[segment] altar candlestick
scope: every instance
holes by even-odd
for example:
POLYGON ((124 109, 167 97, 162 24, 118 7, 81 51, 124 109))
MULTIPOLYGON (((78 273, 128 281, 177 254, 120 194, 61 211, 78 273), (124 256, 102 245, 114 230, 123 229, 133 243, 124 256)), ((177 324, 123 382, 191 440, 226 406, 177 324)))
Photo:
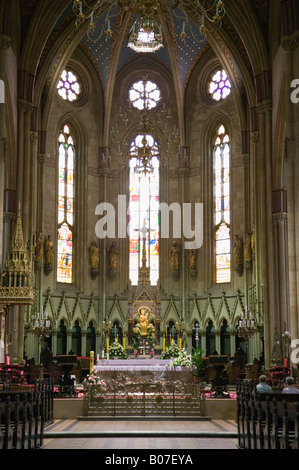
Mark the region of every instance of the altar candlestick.
POLYGON ((163 353, 165 351, 166 341, 165 337, 164 335, 163 342, 163 353))
POLYGON ((94 351, 90 351, 90 374, 92 373, 94 365, 94 351))
POLYGON ((108 355, 109 343, 109 337, 107 337, 107 353, 108 355))
POLYGON ((179 348, 182 349, 182 338, 180 338, 179 341, 179 348))
POLYGON ((124 335, 123 340, 123 347, 125 350, 126 346, 126 339, 124 335))

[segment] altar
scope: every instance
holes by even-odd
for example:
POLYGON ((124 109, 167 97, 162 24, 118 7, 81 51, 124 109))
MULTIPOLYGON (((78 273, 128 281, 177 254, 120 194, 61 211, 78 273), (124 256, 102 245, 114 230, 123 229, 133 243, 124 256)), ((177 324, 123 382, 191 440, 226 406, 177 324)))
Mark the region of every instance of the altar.
POLYGON ((94 372, 98 373, 102 379, 106 382, 107 388, 111 390, 116 388, 120 391, 132 385, 150 385, 158 384, 166 386, 173 385, 179 386, 193 383, 193 367, 174 367, 170 366, 170 360, 150 358, 135 358, 126 360, 121 359, 99 360, 93 368, 94 372))
POLYGON ((92 369, 105 383, 105 391, 97 399, 86 395, 84 407, 84 414, 91 417, 95 416, 99 419, 110 416, 127 417, 146 416, 150 417, 173 416, 191 416, 196 419, 202 416, 201 397, 200 387, 193 381, 193 367, 176 367, 170 366, 171 360, 141 357, 129 359, 100 359, 92 369))

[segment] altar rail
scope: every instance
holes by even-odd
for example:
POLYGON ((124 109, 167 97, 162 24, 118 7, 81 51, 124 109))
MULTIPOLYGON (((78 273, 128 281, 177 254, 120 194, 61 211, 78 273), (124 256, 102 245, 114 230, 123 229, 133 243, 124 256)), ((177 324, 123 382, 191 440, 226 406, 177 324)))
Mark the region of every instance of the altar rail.
POLYGON ((241 449, 299 449, 299 396, 296 394, 284 394, 280 393, 266 394, 262 394, 256 393, 253 384, 247 384, 237 387, 237 414, 238 436, 238 447, 241 449))
POLYGON ((178 416, 191 417, 195 418, 204 416, 204 398, 202 398, 201 387, 199 384, 189 384, 181 385, 171 384, 162 386, 156 383, 131 383, 126 386, 126 393, 120 393, 119 388, 111 389, 106 393, 97 398, 89 396, 84 396, 84 416, 93 417, 163 417, 178 416))
POLYGON ((35 382, 34 390, 28 393, 27 392, 8 390, 0 393, 0 449, 38 449, 43 447, 44 431, 44 427, 54 422, 53 415, 53 385, 52 381, 39 380, 35 382))

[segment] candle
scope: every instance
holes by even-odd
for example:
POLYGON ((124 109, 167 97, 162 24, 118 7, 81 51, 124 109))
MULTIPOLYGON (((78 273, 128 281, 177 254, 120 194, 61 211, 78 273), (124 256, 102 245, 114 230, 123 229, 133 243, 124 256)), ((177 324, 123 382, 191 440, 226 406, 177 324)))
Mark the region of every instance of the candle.
POLYGON ((104 350, 102 350, 102 358, 104 358, 104 350))
POLYGON ((107 346, 106 344, 107 348, 107 353, 108 355, 109 343, 109 337, 107 337, 107 346))
POLYGON ((99 354, 97 354, 97 363, 99 360, 99 354))
POLYGON ((94 351, 90 351, 90 374, 92 373, 94 364, 94 351))
POLYGON ((126 340, 124 335, 123 340, 123 347, 125 350, 126 346, 126 340))
POLYGON ((179 341, 179 346, 181 350, 182 348, 182 338, 180 338, 179 341))
POLYGON ((163 344, 163 353, 165 351, 166 341, 165 337, 164 335, 163 344))

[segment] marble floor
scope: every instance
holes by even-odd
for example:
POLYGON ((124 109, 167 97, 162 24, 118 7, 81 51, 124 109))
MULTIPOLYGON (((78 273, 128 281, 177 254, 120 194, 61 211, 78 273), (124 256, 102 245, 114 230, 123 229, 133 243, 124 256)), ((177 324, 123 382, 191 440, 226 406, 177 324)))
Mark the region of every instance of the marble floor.
POLYGON ((178 450, 215 449, 238 449, 237 426, 234 421, 222 420, 192 421, 170 420, 157 421, 151 420, 111 420, 107 421, 87 420, 67 420, 57 420, 45 429, 44 444, 44 449, 100 449, 108 451, 115 449, 120 450, 165 449, 173 451, 178 450))

